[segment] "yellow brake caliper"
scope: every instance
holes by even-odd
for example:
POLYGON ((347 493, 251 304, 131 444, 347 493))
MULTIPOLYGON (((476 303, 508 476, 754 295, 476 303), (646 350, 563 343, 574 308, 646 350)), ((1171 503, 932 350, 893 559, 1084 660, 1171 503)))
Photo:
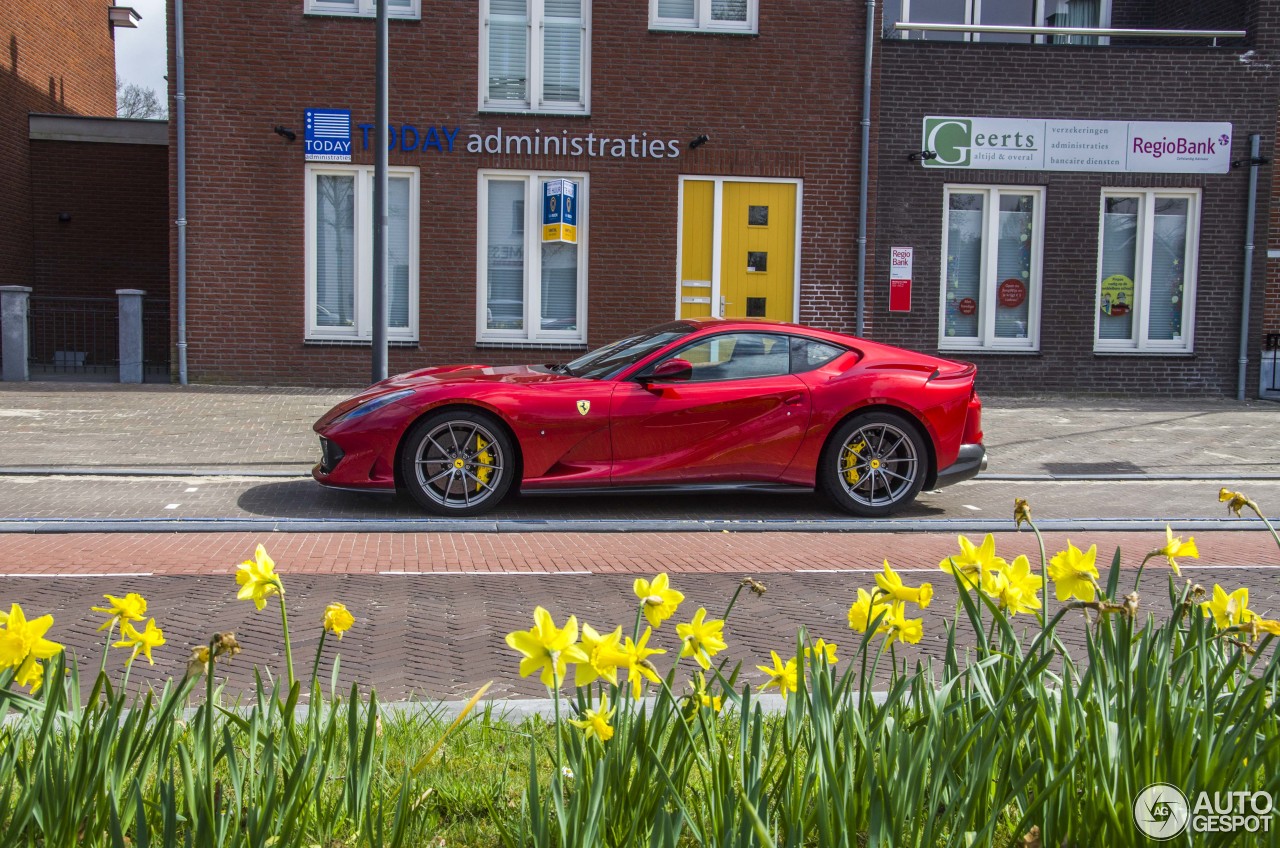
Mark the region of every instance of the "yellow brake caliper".
POLYGON ((860 475, 857 469, 857 464, 862 452, 866 447, 866 441, 862 440, 855 444, 845 446, 841 464, 841 472, 850 486, 856 485, 860 479, 860 475))
POLYGON ((476 440, 476 446, 479 451, 476 457, 476 461, 482 465, 476 469, 476 476, 478 481, 476 485, 476 492, 481 491, 483 485, 487 484, 492 474, 493 469, 490 467, 493 459, 492 453, 488 449, 489 443, 477 435, 476 440))

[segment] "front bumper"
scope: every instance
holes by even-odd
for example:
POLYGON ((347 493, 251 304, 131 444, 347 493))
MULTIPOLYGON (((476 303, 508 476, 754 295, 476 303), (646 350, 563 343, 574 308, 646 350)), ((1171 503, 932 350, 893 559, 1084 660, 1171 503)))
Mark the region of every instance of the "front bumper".
POLYGON ((935 484, 936 488, 941 488, 974 478, 982 471, 986 470, 988 463, 986 451, 982 444, 962 444, 960 448, 955 462, 946 468, 939 470, 935 484))

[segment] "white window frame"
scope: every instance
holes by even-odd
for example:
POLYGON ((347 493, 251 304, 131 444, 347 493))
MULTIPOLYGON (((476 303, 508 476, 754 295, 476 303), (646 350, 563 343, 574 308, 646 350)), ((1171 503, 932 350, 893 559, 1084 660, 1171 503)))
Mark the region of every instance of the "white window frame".
MULTIPOLYGON (((310 341, 342 341, 363 342, 372 340, 373 166, 330 163, 312 163, 305 167, 305 340, 310 341), (316 178, 320 175, 356 175, 356 187, 354 200, 355 244, 354 306, 356 318, 354 327, 321 326, 316 321, 317 290, 316 245, 316 178)), ((409 214, 408 328, 388 327, 389 341, 417 342, 419 338, 419 274, 420 208, 419 169, 415 167, 393 166, 388 169, 389 174, 398 177, 408 176, 410 181, 409 214)))
POLYGON ((490 0, 480 0, 479 75, 479 91, 478 108, 482 112, 525 114, 530 113, 576 115, 590 116, 591 44, 591 23, 592 1, 582 1, 581 54, 581 95, 579 103, 544 100, 542 95, 544 78, 543 45, 542 33, 545 17, 543 0, 528 0, 528 17, 526 27, 526 51, 528 92, 529 98, 523 102, 489 99, 489 34, 490 0))
POLYGON ((942 210, 942 230, 938 330, 940 350, 1030 353, 1039 351, 1044 245, 1045 199, 1046 193, 1044 186, 949 184, 944 187, 942 210), (946 336, 947 262, 949 254, 949 200, 952 193, 961 194, 986 194, 983 211, 983 252, 980 273, 983 288, 979 306, 979 333, 977 337, 946 336), (998 229, 999 199, 1001 195, 1028 195, 1035 195, 1031 271, 1028 283, 1028 325, 1026 338, 999 338, 994 335, 998 285, 995 268, 998 252, 998 229))
POLYGON ((515 343, 525 345, 557 345, 586 343, 587 335, 588 236, 590 216, 589 175, 585 172, 544 172, 485 169, 478 172, 476 338, 478 343, 515 343), (577 328, 573 330, 544 330, 541 326, 541 221, 542 203, 541 186, 544 181, 561 178, 572 179, 578 183, 577 244, 577 328), (524 210, 524 261, 523 266, 524 308, 524 330, 494 330, 487 327, 488 241, 489 180, 525 181, 524 210))
MULTIPOLYGON (((981 25, 981 10, 983 0, 965 0, 965 25, 981 25)), ((1099 28, 1109 28, 1112 14, 1112 0, 1101 0, 1099 12, 1099 28)), ((1040 26, 1044 16, 1045 0, 1028 0, 1034 4, 1033 19, 1032 26, 1040 26)), ((934 21, 920 20, 913 21, 910 15, 911 0, 901 0, 901 14, 902 22, 926 23, 934 23, 934 21)), ((1051 36, 1037 35, 1032 37, 1032 42, 1038 44, 1051 43, 1051 36)), ((964 33, 962 41, 981 41, 981 33, 964 33)), ((1104 45, 1109 44, 1109 37, 1100 37, 1097 44, 1104 45)), ((925 40, 929 39, 929 33, 924 33, 925 40)), ((910 37, 909 30, 906 37, 910 37)), ((650 1, 656 4, 656 0, 650 1)))
POLYGON ((1095 324, 1094 351, 1100 354, 1188 354, 1194 352, 1195 315, 1202 191, 1196 188, 1160 189, 1115 187, 1103 189, 1100 201, 1094 311, 1095 324), (1136 332, 1134 339, 1100 339, 1101 319, 1101 281, 1103 242, 1106 201, 1108 197, 1129 197, 1140 196, 1139 242, 1135 265, 1133 321, 1136 332), (1185 256, 1182 300, 1185 308, 1181 339, 1153 340, 1149 338, 1150 292, 1150 271, 1154 246, 1152 235, 1157 198, 1188 199, 1187 236, 1187 252, 1185 256))
MULTIPOLYGON (((352 17, 374 17, 376 13, 376 0, 355 0, 354 7, 352 3, 332 2, 328 0, 304 0, 304 14, 352 17)), ((410 0, 410 8, 406 9, 401 7, 388 6, 388 18, 420 19, 422 0, 410 0)))
POLYGON ((758 34, 758 12, 759 0, 747 0, 747 20, 742 22, 730 21, 716 21, 712 19, 711 0, 694 0, 695 8, 695 19, 664 18, 659 15, 659 0, 650 0, 649 30, 654 31, 671 31, 758 34))

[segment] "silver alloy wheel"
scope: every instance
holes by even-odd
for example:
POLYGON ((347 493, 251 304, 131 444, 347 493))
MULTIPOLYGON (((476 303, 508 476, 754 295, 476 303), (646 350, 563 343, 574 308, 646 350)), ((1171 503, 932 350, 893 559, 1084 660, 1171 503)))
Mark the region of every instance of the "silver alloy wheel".
POLYGON ((920 460, 913 439, 905 430, 891 423, 874 422, 859 427, 843 443, 835 458, 836 466, 835 473, 846 493, 857 503, 867 507, 884 507, 892 505, 910 494, 920 473, 920 460))
POLYGON ((485 502, 501 489, 506 469, 501 445, 489 429, 476 421, 462 419, 444 421, 433 429, 419 442, 414 459, 414 467, 420 489, 435 503, 449 509, 464 509, 477 506, 485 502))

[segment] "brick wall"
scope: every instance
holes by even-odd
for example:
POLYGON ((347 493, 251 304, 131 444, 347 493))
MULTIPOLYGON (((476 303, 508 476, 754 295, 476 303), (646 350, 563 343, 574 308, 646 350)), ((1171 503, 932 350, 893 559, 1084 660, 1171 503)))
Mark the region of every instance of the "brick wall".
POLYGON ((7 3, 0 19, 0 187, 0 284, 30 285, 32 271, 30 174, 28 156, 28 112, 39 112, 110 116, 115 114, 114 46, 103 0, 44 0, 34 3, 7 3))
POLYGON ((168 237, 168 151, 164 145, 97 143, 34 140, 30 142, 32 178, 31 217, 35 244, 33 284, 38 294, 80 297, 114 297, 118 288, 140 288, 152 295, 169 296, 168 237), (58 220, 63 212, 70 214, 70 222, 58 220))
MULTIPOLYGON (((421 167, 420 348, 391 350, 391 372, 440 361, 541 361, 559 356, 541 351, 475 349, 477 169, 496 168, 586 171, 590 174, 588 339, 593 346, 635 329, 671 319, 675 311, 678 177, 684 174, 803 178, 802 321, 849 328, 856 263, 858 122, 860 118, 862 5, 836 0, 761 4, 758 37, 648 32, 647 2, 599 0, 593 4, 591 118, 477 114, 479 18, 475 2, 423 2, 422 21, 391 21, 391 122, 464 127, 461 132, 556 133, 618 137, 648 131, 649 137, 687 141, 705 132, 711 143, 671 161, 396 152, 390 162, 421 167)), ((302 15, 299 0, 228 4, 212 0, 190 0, 186 5, 189 165, 189 367, 192 380, 345 383, 366 380, 370 349, 304 345, 304 170, 302 138, 291 144, 271 131, 279 123, 299 131, 305 107, 351 105, 354 123, 372 122, 374 22, 302 15)), ((355 132, 355 160, 372 163, 355 132)))
MULTIPOLYGON (((1229 49, 1040 47, 1017 45, 882 44, 879 185, 894 187, 878 195, 876 255, 883 262, 891 245, 915 246, 915 297, 911 314, 887 312, 887 279, 873 278, 872 335, 890 342, 937 350, 942 266, 943 186, 948 183, 1038 185, 1046 188, 1040 351, 1035 354, 955 354, 980 363, 979 387, 1009 392, 1078 391, 1110 393, 1231 394, 1235 391, 1247 169, 1217 175, 1114 174, 927 170, 905 159, 905 153, 921 150, 921 120, 926 114, 1115 120, 1231 121, 1234 126, 1233 156, 1246 156, 1250 132, 1263 132, 1269 146, 1276 117, 1275 74, 1263 55, 1261 64, 1241 63, 1238 51, 1229 49), (1194 354, 1184 356, 1094 355, 1093 348, 1099 201, 1104 186, 1164 187, 1187 186, 1202 189, 1194 354)), ((1257 262, 1252 313, 1250 394, 1256 389, 1257 342, 1261 331, 1263 267, 1257 262)), ((1270 203, 1264 181, 1261 209, 1270 203)))

